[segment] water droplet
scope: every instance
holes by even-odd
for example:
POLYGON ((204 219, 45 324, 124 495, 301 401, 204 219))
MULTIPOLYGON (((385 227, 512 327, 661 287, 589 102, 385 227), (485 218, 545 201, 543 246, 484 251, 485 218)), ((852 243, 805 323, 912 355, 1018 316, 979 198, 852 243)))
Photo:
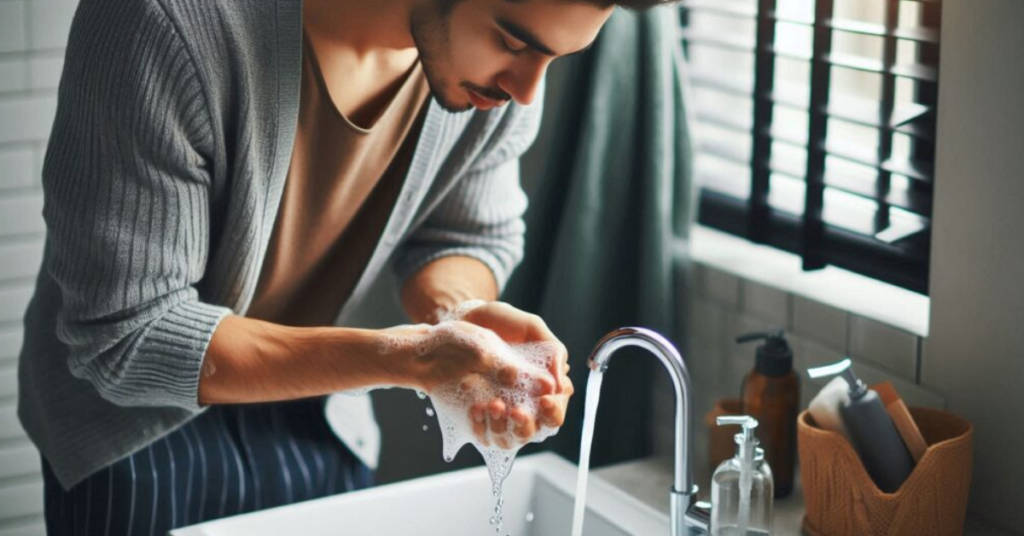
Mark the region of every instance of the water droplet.
POLYGON ((426 399, 427 397, 427 396, 424 392, 420 391, 417 390, 416 393, 417 397, 421 399, 426 399))
POLYGON ((433 409, 428 407, 427 409, 426 407, 426 415, 430 417, 436 416, 435 415, 435 413, 433 409))
POLYGON ((453 459, 451 456, 445 455, 444 458, 445 461, 449 463, 453 461, 453 459))
POLYGON ((428 431, 428 426, 423 424, 422 429, 424 432, 428 431))
POLYGON ((525 518, 526 522, 528 523, 532 523, 534 519, 534 513, 532 512, 527 512, 525 518))

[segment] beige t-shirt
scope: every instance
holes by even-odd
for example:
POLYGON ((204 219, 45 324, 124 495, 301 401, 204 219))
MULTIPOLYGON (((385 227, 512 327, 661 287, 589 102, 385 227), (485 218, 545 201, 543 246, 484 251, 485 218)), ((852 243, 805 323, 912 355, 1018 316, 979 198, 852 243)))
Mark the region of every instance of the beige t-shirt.
POLYGON ((376 246, 395 204, 411 161, 423 120, 429 89, 419 60, 412 66, 392 100, 368 130, 355 125, 338 110, 323 76, 311 42, 304 32, 302 73, 298 127, 289 170, 278 214, 253 300, 246 316, 294 326, 329 326, 355 286, 376 246))

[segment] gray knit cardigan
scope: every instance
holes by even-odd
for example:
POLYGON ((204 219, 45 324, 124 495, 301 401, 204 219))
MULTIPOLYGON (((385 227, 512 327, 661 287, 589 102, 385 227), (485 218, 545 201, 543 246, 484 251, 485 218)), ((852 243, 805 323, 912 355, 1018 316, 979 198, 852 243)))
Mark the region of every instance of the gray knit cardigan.
MULTIPOLYGON (((65 488, 164 436, 205 410, 196 403, 200 366, 214 330, 226 314, 246 314, 274 224, 289 165, 297 125, 301 51, 302 0, 81 0, 72 23, 54 123, 43 167, 44 215, 47 231, 42 266, 24 319, 25 336, 19 364, 19 419, 65 488)), ((492 269, 501 288, 522 256, 526 199, 519 182, 519 157, 534 140, 540 123, 541 106, 509 106, 484 112, 450 114, 432 100, 399 201, 366 270, 339 316, 362 298, 373 281, 389 264, 400 281, 431 260, 456 253, 478 258, 492 269)))

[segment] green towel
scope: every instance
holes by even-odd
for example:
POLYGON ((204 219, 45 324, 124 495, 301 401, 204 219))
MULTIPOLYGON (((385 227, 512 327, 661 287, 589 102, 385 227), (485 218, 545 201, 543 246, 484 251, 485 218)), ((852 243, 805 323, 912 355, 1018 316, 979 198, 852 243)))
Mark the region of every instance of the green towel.
MULTIPOLYGON (((577 458, 589 351, 606 332, 629 324, 655 329, 681 345, 677 306, 682 291, 673 271, 678 246, 684 239, 694 214, 696 196, 692 191, 692 152, 681 86, 677 7, 663 7, 639 13, 618 8, 603 29, 592 50, 559 66, 563 83, 551 82, 558 94, 548 105, 541 141, 547 160, 541 177, 528 186, 526 258, 514 274, 503 299, 542 316, 568 348, 576 392, 563 432, 551 442, 556 450, 571 458, 577 458)), ((649 356, 616 358, 602 392, 603 407, 595 436, 593 458, 596 465, 647 455, 651 448, 650 384, 656 361, 649 356)))

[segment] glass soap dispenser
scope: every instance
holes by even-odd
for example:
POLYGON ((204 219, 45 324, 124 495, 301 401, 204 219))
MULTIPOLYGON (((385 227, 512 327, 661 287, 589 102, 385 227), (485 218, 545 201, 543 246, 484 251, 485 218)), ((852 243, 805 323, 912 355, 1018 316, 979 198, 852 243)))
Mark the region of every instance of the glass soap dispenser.
POLYGON ((758 536, 770 534, 772 525, 773 478, 769 464, 765 461, 763 450, 757 447, 758 441, 753 432, 759 424, 755 418, 745 416, 721 416, 717 418, 717 425, 741 425, 743 430, 734 437, 738 446, 736 456, 720 464, 712 477, 712 499, 711 536, 758 536))

